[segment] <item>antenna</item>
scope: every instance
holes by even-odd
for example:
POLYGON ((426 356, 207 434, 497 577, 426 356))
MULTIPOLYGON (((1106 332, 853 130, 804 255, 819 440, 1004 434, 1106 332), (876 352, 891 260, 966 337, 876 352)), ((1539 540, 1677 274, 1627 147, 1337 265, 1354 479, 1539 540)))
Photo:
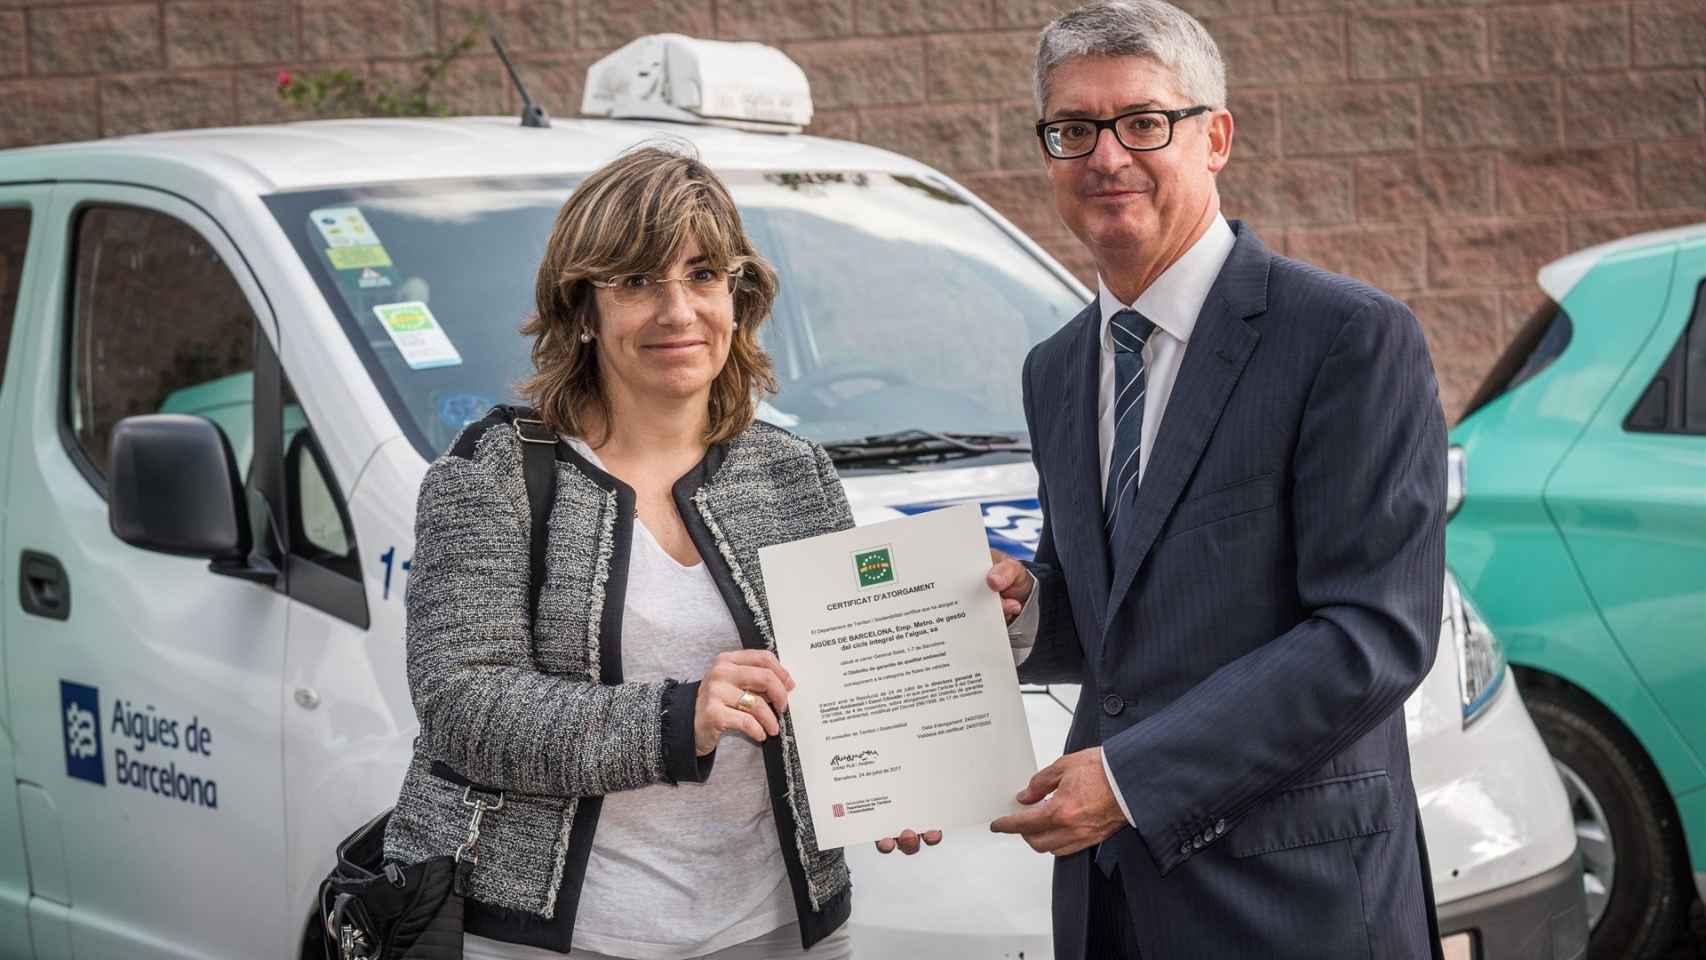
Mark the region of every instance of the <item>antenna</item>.
POLYGON ((532 100, 498 36, 495 31, 489 34, 491 42, 523 101, 523 107, 521 117, 521 126, 526 127, 547 128, 551 126, 549 116, 545 109, 532 100))

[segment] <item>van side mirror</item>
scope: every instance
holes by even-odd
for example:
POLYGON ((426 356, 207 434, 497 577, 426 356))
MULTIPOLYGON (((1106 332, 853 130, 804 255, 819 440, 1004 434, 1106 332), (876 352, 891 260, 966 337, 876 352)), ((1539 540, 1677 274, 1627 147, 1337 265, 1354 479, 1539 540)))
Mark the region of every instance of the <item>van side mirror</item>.
POLYGON ((156 414, 128 417, 117 422, 111 435, 108 486, 109 522, 114 535, 128 544, 156 552, 230 562, 244 562, 252 545, 243 486, 228 439, 218 425, 202 417, 174 414, 156 414))

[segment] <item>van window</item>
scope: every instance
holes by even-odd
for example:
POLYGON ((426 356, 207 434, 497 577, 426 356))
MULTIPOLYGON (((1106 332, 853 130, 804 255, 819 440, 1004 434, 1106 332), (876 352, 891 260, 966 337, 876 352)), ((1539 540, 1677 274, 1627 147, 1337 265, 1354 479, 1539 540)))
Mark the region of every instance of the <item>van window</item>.
POLYGON ((31 219, 29 207, 0 208, 0 388, 4 385, 6 363, 17 304, 20 296, 25 255, 31 219))
POLYGON ((291 478, 295 494, 295 516, 299 519, 301 536, 293 539, 293 551, 308 557, 333 562, 351 559, 353 550, 348 530, 338 510, 336 499, 326 475, 312 454, 312 447, 304 444, 304 454, 295 458, 291 478))
POLYGON ((333 476, 287 378, 283 384, 283 434, 285 445, 285 478, 291 521, 290 552, 352 580, 361 580, 353 531, 333 476))
POLYGON ((252 450, 254 312, 220 255, 191 226, 160 212, 124 206, 92 206, 81 209, 76 230, 74 303, 68 376, 70 429, 79 451, 99 477, 107 475, 110 434, 118 420, 138 414, 181 413, 208 417, 221 427, 231 442, 240 473, 246 476, 252 450))
POLYGON ((1472 397, 1460 419, 1466 419, 1482 407, 1537 375, 1559 357, 1569 345, 1573 330, 1571 318, 1559 304, 1549 298, 1528 319, 1494 365, 1472 397))
POLYGON ((1631 432, 1706 435, 1706 284, 1702 284, 1696 299, 1692 318, 1624 421, 1624 429, 1631 432))

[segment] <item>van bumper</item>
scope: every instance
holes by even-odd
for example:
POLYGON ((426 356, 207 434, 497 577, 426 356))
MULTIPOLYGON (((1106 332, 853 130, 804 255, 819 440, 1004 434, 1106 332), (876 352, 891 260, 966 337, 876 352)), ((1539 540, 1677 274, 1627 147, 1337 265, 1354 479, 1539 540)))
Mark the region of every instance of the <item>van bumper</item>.
POLYGON ((1589 936, 1579 853, 1573 853, 1557 867, 1517 883, 1437 906, 1441 938, 1467 933, 1473 941, 1472 956, 1479 960, 1574 960, 1585 957, 1589 936))

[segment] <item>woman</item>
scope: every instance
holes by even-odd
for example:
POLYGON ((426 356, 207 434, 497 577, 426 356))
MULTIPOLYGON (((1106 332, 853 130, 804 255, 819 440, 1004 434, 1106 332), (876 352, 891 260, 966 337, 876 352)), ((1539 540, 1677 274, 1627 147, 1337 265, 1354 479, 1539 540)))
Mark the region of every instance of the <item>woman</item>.
MULTIPOLYGON (((560 957, 618 957, 664 960, 848 956, 849 876, 840 850, 818 852, 786 708, 792 679, 775 657, 757 555, 760 547, 850 527, 852 515, 833 468, 822 448, 753 419, 757 395, 776 386, 757 334, 777 291, 776 273, 755 253, 725 187, 697 159, 646 147, 627 154, 588 177, 560 211, 538 275, 536 315, 527 324, 536 372, 521 387, 556 443, 556 483, 537 610, 529 617, 529 516, 521 432, 498 413, 467 430, 429 470, 421 488, 408 607, 408 673, 422 732, 386 837, 386 858, 411 862, 460 850, 473 865, 468 884, 465 951, 472 958, 560 957)), ((899 846, 915 851, 920 838, 908 831, 899 846)))

